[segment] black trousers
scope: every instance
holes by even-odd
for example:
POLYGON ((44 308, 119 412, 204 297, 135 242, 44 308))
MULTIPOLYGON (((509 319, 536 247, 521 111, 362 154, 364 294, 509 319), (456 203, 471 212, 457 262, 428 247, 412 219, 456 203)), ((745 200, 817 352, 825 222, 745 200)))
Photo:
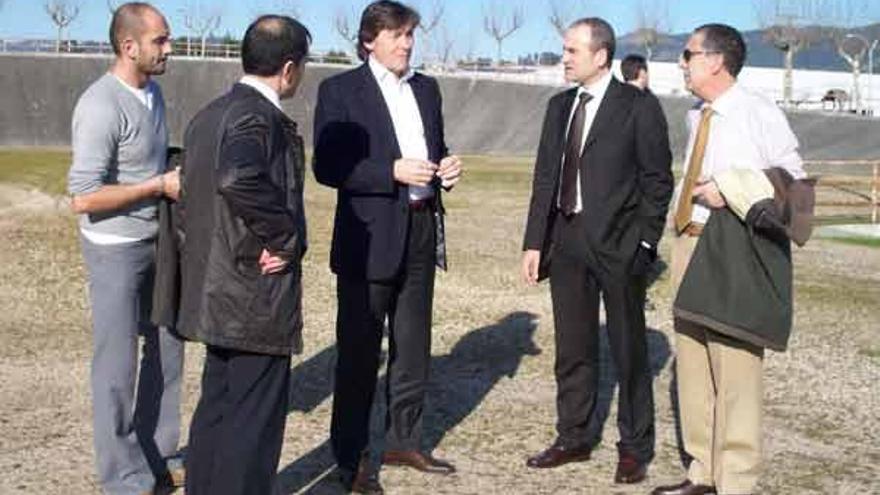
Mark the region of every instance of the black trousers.
POLYGON ((420 449, 425 397, 430 362, 432 304, 435 273, 435 237, 433 212, 427 209, 412 212, 405 256, 400 273, 394 279, 380 282, 339 277, 337 286, 338 308, 336 329, 338 350, 331 427, 331 444, 339 466, 354 471, 369 442, 370 411, 376 386, 383 328, 387 316, 389 335, 389 351, 385 395, 387 407, 386 420, 386 447, 390 450, 407 450, 420 449))
POLYGON ((618 450, 630 453, 646 463, 653 457, 655 436, 652 382, 648 357, 644 311, 646 286, 644 277, 625 273, 612 276, 598 267, 587 246, 582 215, 575 215, 570 218, 559 217, 556 222, 556 247, 550 267, 550 282, 555 328, 558 433, 560 441, 570 446, 595 446, 601 439, 602 419, 597 412, 600 379, 599 340, 599 303, 600 293, 604 300, 607 319, 607 334, 618 379, 618 426, 620 437, 618 450))
POLYGON ((272 493, 283 437, 287 411, 290 365, 290 357, 248 353, 208 345, 202 380, 202 393, 191 423, 188 449, 186 457, 186 494, 191 495, 236 495, 272 493))

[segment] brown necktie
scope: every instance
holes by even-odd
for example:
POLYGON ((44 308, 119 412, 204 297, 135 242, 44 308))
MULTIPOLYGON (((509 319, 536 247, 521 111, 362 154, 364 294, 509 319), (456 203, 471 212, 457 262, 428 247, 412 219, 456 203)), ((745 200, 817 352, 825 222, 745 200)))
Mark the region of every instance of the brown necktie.
POLYGON ((586 114, 586 104, 593 98, 589 93, 581 92, 567 135, 561 177, 560 202, 560 210, 567 215, 574 213, 577 205, 577 187, 579 163, 581 154, 581 146, 586 114))
POLYGON ((709 134, 710 125, 710 121, 713 111, 708 105, 702 109, 702 113, 693 149, 691 155, 688 168, 684 180, 675 215, 675 225, 678 233, 682 233, 691 222, 693 207, 693 190, 701 173, 704 156, 709 134))

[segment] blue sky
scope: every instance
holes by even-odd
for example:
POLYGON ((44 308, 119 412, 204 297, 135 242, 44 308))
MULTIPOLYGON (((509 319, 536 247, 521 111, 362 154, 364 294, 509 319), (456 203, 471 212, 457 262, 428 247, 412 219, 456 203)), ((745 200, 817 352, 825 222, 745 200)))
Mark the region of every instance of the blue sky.
MULTIPOLYGON (((164 12, 170 23, 173 36, 185 35, 182 10, 188 5, 200 4, 205 9, 217 8, 222 12, 222 21, 216 34, 232 33, 239 37, 255 14, 276 10, 284 4, 297 4, 301 18, 314 34, 314 50, 343 49, 346 45, 333 28, 334 13, 339 9, 358 13, 366 2, 356 0, 177 0, 154 0, 154 4, 164 12)), ((635 28, 638 4, 666 4, 668 8, 672 32, 685 32, 704 22, 725 22, 743 30, 756 28, 757 22, 752 0, 571 0, 563 3, 581 6, 572 12, 571 18, 597 14, 609 20, 619 35, 635 28)), ((559 52, 561 43, 548 21, 548 0, 494 0, 496 4, 504 6, 518 4, 523 7, 525 22, 523 27, 504 42, 504 57, 543 51, 559 52)), ((455 35, 455 52, 460 55, 473 54, 483 56, 495 56, 494 42, 482 31, 482 11, 491 0, 445 0, 444 22, 455 35)), ((4 0, 0 15, 0 38, 36 37, 53 38, 56 30, 44 10, 44 0, 4 0)), ((71 38, 105 40, 109 16, 106 0, 69 0, 81 4, 81 12, 70 28, 71 38)), ((413 0, 412 4, 427 15, 434 0, 413 0)))

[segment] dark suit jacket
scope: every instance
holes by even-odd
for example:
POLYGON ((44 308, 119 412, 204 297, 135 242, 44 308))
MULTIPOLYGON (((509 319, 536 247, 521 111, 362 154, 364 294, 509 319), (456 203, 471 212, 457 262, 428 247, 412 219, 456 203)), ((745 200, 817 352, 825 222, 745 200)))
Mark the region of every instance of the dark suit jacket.
POLYGON ((235 84, 229 92, 210 103, 196 115, 188 126, 185 137, 186 158, 181 171, 181 192, 180 209, 182 232, 182 287, 178 332, 185 337, 211 345, 243 351, 284 356, 301 350, 301 279, 300 260, 306 249, 306 225, 303 207, 304 151, 295 123, 256 90, 244 84, 235 84), (263 249, 289 256, 288 269, 279 274, 262 275, 258 261, 263 249))
POLYGON ((553 220, 556 216, 560 173, 569 116, 578 89, 574 88, 555 95, 548 104, 535 165, 533 188, 523 249, 542 249, 542 273, 546 273, 547 264, 552 258, 553 251, 562 249, 587 258, 595 267, 613 275, 628 274, 641 239, 656 246, 662 236, 668 204, 674 189, 666 120, 657 99, 613 78, 598 109, 584 146, 580 167, 583 214, 587 228, 581 246, 552 246, 553 220))
MULTIPOLYGON (((398 273, 402 262, 407 238, 409 213, 408 186, 396 182, 393 177, 393 162, 401 156, 391 117, 376 80, 367 63, 358 68, 326 79, 319 86, 315 119, 313 168, 317 181, 338 190, 330 266, 334 273, 344 276, 374 280, 388 280, 398 273)), ((424 128, 429 160, 436 163, 449 154, 444 139, 441 96, 436 80, 417 73, 409 81, 419 108, 424 128)), ((445 269, 445 249, 440 188, 435 185, 435 212, 437 223, 437 265, 445 269)))

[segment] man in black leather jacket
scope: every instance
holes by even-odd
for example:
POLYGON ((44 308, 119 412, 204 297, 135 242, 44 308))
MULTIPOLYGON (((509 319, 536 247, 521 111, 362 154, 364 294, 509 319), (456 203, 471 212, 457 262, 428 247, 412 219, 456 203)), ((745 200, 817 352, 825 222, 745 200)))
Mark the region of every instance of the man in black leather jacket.
POLYGON ((281 447, 287 410, 290 354, 301 350, 301 258, 306 249, 306 229, 302 198, 304 163, 303 146, 295 125, 281 110, 280 100, 293 96, 303 75, 310 39, 308 29, 290 17, 262 16, 249 26, 241 46, 245 76, 228 92, 200 111, 190 124, 185 137, 187 156, 182 171, 182 290, 179 326, 181 335, 207 345, 201 396, 190 429, 186 490, 189 495, 271 493, 281 447))

